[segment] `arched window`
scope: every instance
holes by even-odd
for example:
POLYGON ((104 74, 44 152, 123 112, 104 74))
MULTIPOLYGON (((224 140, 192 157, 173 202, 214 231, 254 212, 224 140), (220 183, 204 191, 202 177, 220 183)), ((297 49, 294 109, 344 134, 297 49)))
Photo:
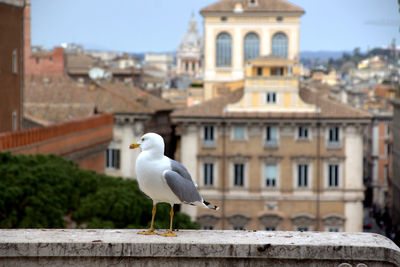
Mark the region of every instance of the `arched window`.
POLYGON ((288 40, 287 36, 283 33, 277 33, 273 35, 272 40, 272 55, 275 55, 287 58, 288 54, 288 40))
POLYGON ((252 59, 258 57, 259 55, 259 38, 257 34, 255 33, 249 33, 245 36, 244 41, 244 60, 252 59))
POLYGON ((225 33, 221 33, 217 36, 216 43, 216 66, 219 67, 229 67, 231 66, 232 58, 232 40, 231 36, 227 33, 223 32, 225 33))

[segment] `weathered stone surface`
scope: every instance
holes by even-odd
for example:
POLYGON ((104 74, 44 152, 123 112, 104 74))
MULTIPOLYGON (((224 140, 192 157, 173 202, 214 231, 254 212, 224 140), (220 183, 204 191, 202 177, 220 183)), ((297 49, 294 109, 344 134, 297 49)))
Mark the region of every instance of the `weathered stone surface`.
POLYGON ((282 266, 338 266, 345 263, 350 265, 341 266, 400 266, 400 249, 390 240, 380 235, 368 233, 287 232, 247 231, 195 231, 187 230, 177 232, 178 237, 170 238, 159 236, 146 236, 137 234, 138 230, 85 230, 59 229, 55 230, 41 229, 20 229, 6 230, 2 229, 0 233, 0 266, 65 266, 69 265, 90 266, 96 265, 101 266, 175 266, 201 266, 226 265, 244 266, 255 265, 282 266))

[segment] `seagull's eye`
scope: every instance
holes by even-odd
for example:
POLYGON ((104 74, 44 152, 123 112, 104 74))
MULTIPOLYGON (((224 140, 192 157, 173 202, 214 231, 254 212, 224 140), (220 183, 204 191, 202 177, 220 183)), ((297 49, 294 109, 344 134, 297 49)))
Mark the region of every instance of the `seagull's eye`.
POLYGON ((144 141, 146 139, 142 138, 141 141, 144 141))

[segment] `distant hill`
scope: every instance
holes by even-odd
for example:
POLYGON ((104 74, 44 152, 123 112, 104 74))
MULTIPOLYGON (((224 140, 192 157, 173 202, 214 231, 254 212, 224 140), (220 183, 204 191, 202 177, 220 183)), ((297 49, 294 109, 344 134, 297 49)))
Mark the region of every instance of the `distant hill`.
POLYGON ((330 58, 337 59, 342 57, 343 53, 347 53, 350 54, 353 52, 349 51, 325 51, 321 50, 323 51, 304 51, 300 52, 300 59, 314 59, 327 60, 330 58))

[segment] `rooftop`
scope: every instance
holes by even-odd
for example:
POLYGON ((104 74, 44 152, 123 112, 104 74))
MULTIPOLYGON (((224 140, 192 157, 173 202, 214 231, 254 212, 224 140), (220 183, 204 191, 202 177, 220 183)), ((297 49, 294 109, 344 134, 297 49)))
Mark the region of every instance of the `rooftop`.
POLYGON ((301 8, 295 5, 283 0, 257 0, 255 4, 249 4, 250 0, 221 0, 202 9, 200 12, 203 16, 210 12, 228 12, 233 13, 236 4, 238 3, 242 4, 243 10, 244 13, 248 12, 255 13, 266 13, 264 12, 273 13, 297 13, 298 16, 304 14, 304 10, 301 8))
POLYGON ((246 119, 251 118, 273 118, 277 119, 286 118, 291 118, 296 119, 307 118, 314 119, 318 117, 325 119, 370 119, 371 115, 366 112, 335 101, 319 95, 318 91, 308 88, 300 88, 300 96, 302 100, 308 104, 312 104, 317 105, 320 109, 320 113, 312 112, 226 112, 226 106, 239 101, 242 97, 243 93, 243 88, 227 94, 219 98, 213 99, 191 107, 174 111, 171 115, 175 118, 194 118, 199 117, 222 118, 242 118, 246 119))
POLYGON ((52 78, 46 78, 37 76, 33 76, 26 79, 24 91, 24 112, 32 117, 51 122, 59 122, 69 120, 75 118, 82 118, 93 114, 95 109, 99 112, 124 113, 141 114, 151 114, 158 111, 165 110, 172 110, 173 106, 161 99, 145 92, 135 87, 127 86, 120 83, 80 84, 68 77, 52 78))

